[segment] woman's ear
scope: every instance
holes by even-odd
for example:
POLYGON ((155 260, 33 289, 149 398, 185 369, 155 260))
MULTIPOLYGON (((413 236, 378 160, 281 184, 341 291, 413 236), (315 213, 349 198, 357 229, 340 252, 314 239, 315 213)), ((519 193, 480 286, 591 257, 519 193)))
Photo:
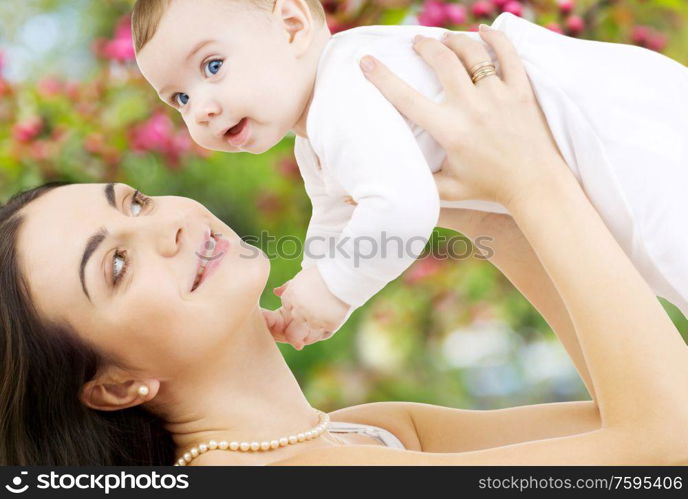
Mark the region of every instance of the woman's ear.
POLYGON ((299 56, 306 52, 313 38, 314 27, 312 14, 310 8, 305 0, 276 0, 273 10, 273 15, 276 15, 279 23, 283 27, 289 43, 299 56))
POLYGON ((160 387, 160 381, 155 379, 135 380, 130 378, 126 379, 119 376, 103 375, 89 381, 83 385, 80 395, 83 404, 93 409, 107 411, 122 410, 149 401, 155 397, 160 387))

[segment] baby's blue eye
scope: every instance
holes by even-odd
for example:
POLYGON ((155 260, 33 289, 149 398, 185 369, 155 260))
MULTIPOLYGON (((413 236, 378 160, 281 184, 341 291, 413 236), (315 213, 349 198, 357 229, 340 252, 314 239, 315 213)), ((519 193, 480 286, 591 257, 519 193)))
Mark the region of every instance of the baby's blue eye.
POLYGON ((189 99, 189 98, 188 94, 182 93, 176 93, 173 97, 173 101, 179 105, 182 106, 188 103, 189 99))
POLYGON ((223 63, 223 61, 219 59, 215 59, 208 62, 205 67, 207 77, 208 76, 217 74, 223 63), (210 75, 207 74, 210 73, 210 75))

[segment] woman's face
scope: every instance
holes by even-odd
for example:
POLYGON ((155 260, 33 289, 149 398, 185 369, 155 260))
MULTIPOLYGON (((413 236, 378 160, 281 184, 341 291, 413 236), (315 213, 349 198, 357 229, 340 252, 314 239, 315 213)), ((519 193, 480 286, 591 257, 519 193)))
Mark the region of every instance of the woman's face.
POLYGON ((104 352, 132 367, 142 369, 161 377, 173 377, 189 367, 208 360, 217 349, 231 348, 233 334, 256 308, 269 271, 269 262, 262 251, 247 244, 202 205, 188 198, 169 196, 146 198, 125 184, 76 184, 56 188, 30 203, 23 211, 25 218, 18 241, 19 264, 39 313, 47 319, 68 322, 79 335, 104 352), (195 290, 191 291, 210 232, 221 233, 229 246, 217 245, 225 254, 214 256, 214 268, 195 290))

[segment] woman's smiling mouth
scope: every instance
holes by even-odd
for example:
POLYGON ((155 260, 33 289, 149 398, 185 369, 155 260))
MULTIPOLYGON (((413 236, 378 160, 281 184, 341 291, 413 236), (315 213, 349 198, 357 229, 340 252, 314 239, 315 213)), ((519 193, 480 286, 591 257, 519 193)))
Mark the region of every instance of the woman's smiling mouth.
POLYGON ((222 234, 211 232, 202 246, 201 251, 196 252, 199 261, 198 266, 193 284, 190 291, 193 292, 208 278, 221 262, 229 246, 229 242, 223 238, 222 234))

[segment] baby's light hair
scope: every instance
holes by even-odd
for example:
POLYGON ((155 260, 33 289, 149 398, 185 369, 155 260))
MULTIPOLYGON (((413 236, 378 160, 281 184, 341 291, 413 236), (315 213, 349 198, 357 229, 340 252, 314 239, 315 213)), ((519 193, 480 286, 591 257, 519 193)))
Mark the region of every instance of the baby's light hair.
MULTIPOLYGON (((137 0, 134 6, 132 14, 132 30, 135 48, 137 53, 150 41, 155 34, 162 17, 171 0, 137 0)), ((325 22, 325 15, 324 10, 319 0, 306 0, 314 18, 318 22, 325 22)), ((262 9, 271 10, 276 0, 227 0, 230 1, 249 4, 262 9)))

